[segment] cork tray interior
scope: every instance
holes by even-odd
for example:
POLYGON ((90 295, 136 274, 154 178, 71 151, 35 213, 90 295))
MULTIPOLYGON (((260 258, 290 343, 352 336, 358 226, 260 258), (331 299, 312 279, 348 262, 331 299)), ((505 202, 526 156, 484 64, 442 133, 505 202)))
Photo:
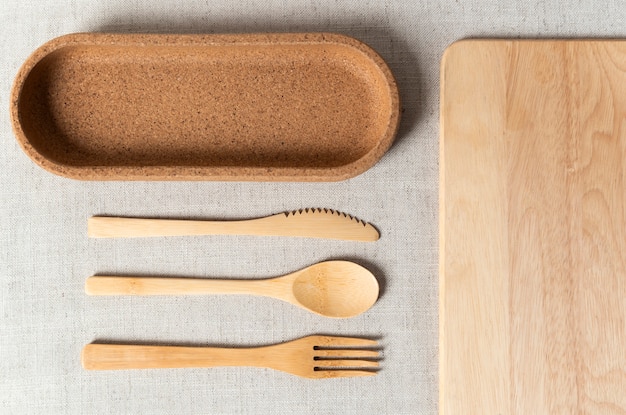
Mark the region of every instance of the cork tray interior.
POLYGON ((15 134, 25 152, 40 166, 58 175, 87 180, 242 180, 327 181, 342 180, 361 173, 376 163, 392 143, 399 123, 399 99, 397 87, 389 68, 375 51, 358 41, 341 34, 302 34, 193 35, 73 34, 54 39, 41 47, 24 63, 15 80, 11 98, 11 113, 15 134))

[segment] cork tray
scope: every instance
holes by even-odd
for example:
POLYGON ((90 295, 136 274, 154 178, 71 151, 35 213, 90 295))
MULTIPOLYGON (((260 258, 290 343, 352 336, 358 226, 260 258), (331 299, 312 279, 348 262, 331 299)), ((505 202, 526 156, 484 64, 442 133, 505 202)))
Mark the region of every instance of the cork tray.
POLYGON ((247 180, 270 181, 329 181, 342 180, 361 173, 376 163, 392 143, 399 124, 399 93, 390 70, 377 53, 357 40, 338 34, 307 33, 297 34, 193 35, 119 34, 73 34, 54 39, 41 47, 24 63, 16 78, 11 95, 11 114, 15 134, 24 151, 40 166, 58 175, 85 180, 247 180))

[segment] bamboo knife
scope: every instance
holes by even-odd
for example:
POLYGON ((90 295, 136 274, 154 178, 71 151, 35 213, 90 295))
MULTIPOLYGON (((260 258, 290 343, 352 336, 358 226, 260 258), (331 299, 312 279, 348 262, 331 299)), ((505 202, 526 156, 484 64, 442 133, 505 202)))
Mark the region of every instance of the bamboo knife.
POLYGON ((172 236, 209 235, 241 235, 274 236, 305 237, 360 241, 375 241, 379 239, 379 232, 370 224, 343 213, 328 209, 304 209, 255 219, 228 221, 191 220, 95 216, 88 219, 88 236, 96 238, 118 238, 172 236))

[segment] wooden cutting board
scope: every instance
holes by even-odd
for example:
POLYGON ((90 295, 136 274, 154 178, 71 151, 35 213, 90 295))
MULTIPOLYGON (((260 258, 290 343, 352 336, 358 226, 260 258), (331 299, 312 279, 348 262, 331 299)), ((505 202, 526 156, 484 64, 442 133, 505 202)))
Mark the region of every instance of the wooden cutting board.
POLYGON ((466 40, 452 45, 443 57, 441 79, 440 320, 440 413, 448 415, 626 414, 626 41, 522 41, 466 40))

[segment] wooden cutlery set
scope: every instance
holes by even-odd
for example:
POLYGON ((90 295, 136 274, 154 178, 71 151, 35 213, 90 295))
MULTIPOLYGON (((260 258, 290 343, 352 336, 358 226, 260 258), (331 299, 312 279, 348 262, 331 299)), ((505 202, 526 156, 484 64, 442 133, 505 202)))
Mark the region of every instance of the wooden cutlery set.
MULTIPOLYGON (((390 147, 398 130, 400 117, 399 91, 389 67, 372 48, 349 36, 327 33, 184 35, 76 33, 56 38, 39 47, 23 64, 16 77, 11 94, 11 118, 16 138, 27 155, 38 165, 55 174, 79 180, 159 180, 282 181, 319 182, 344 180, 364 172, 376 163, 390 147)), ((86 281, 89 295, 249 294, 275 297, 324 316, 342 318, 358 315, 373 305, 378 296, 378 283, 371 273, 360 266, 346 261, 327 261, 281 277, 258 281, 242 281, 94 276, 86 281)), ((83 365, 88 369, 225 365, 240 364, 271 367, 310 377, 352 376, 376 373, 378 352, 372 340, 313 336, 272 347, 251 349, 207 349, 111 345, 88 345, 83 352, 83 365)), ((90 237, 134 237, 220 234, 328 238, 371 242, 380 235, 371 225, 331 210, 310 209, 252 220, 221 222, 94 217, 89 220, 90 237)))
MULTIPOLYGON (((330 336, 310 336, 277 345, 249 348, 233 348, 90 344, 85 347, 82 354, 82 367, 93 370, 192 367, 243 366, 266 367, 310 378, 364 376, 376 374, 380 357, 378 343, 371 339, 330 336)), ((356 316, 368 310, 378 300, 379 288, 378 281, 367 269, 353 262, 333 260, 318 263, 283 276, 258 280, 117 276, 96 275, 87 279, 85 288, 88 295, 181 295, 238 294, 270 297, 287 302, 321 316, 333 318, 347 318, 356 316)), ((209 221, 104 217, 91 217, 88 222, 88 236, 98 238, 203 235, 242 235, 308 237, 363 241, 376 241, 380 234, 371 224, 360 221, 346 214, 326 209, 307 209, 251 220, 229 221, 209 221)))

